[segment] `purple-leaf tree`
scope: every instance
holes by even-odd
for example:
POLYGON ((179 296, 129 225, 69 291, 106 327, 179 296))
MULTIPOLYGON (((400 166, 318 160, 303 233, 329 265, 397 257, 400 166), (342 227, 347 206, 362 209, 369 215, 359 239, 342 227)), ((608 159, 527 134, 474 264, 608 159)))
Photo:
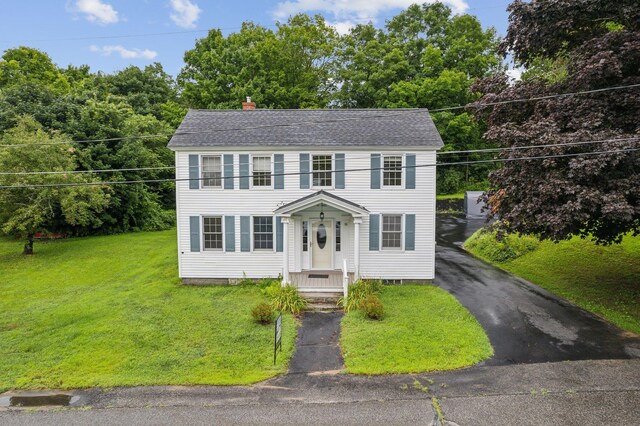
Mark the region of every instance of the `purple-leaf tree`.
POLYGON ((537 98, 549 95, 580 92, 640 84, 640 3, 632 0, 534 0, 527 2, 517 0, 509 6, 510 24, 501 48, 503 55, 511 53, 516 63, 526 69, 520 81, 510 83, 506 75, 498 75, 477 81, 471 89, 484 95, 472 107, 477 118, 485 119, 489 127, 484 137, 502 147, 541 146, 531 149, 503 150, 499 157, 505 160, 502 167, 490 175, 490 188, 485 195, 491 217, 501 218, 496 226, 503 231, 537 235, 541 238, 557 241, 575 236, 591 237, 599 244, 618 243, 626 233, 640 234, 640 105, 640 87, 576 94, 539 100, 489 105, 504 100, 537 98), (517 157, 556 156, 552 158, 508 161, 517 157), (606 141, 587 144, 575 144, 584 141, 606 141))

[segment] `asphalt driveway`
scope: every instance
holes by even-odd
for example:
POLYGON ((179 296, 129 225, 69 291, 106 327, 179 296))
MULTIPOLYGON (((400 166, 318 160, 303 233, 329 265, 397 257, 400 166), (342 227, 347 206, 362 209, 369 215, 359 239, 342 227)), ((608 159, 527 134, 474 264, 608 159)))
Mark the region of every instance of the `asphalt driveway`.
POLYGON ((462 242, 483 225, 485 221, 444 215, 439 215, 437 219, 436 284, 453 294, 478 320, 486 331, 495 350, 495 356, 484 365, 502 365, 516 363, 533 363, 571 360, 640 358, 640 338, 624 331, 562 299, 524 280, 514 276, 472 256, 462 249, 462 242))

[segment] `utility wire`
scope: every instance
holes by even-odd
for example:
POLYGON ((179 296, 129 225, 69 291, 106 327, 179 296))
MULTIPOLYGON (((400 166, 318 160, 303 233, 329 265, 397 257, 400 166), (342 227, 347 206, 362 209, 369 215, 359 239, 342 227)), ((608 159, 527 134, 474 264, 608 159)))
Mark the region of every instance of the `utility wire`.
MULTIPOLYGON (((636 137, 611 139, 606 139, 587 141, 568 142, 564 143, 536 145, 521 146, 494 148, 471 150, 452 151, 436 152, 436 156, 450 154, 459 154, 499 152, 528 149, 536 149, 558 147, 583 145, 599 143, 616 142, 622 142, 640 140, 640 136, 636 137)), ((63 171, 44 171, 22 172, 0 172, 0 175, 39 175, 62 174, 93 173, 127 172, 134 171, 141 171, 162 170, 175 169, 175 166, 166 166, 162 167, 128 168, 116 169, 75 170, 63 171)), ((350 156, 349 160, 356 160, 370 159, 369 155, 365 156, 350 156)), ((286 160, 281 163, 292 164, 298 164, 301 160, 286 160)), ((261 155, 255 155, 255 157, 261 157, 261 155)), ((265 158, 270 155, 264 155, 265 158)))
MULTIPOLYGON (((0 189, 20 189, 50 187, 62 187, 95 186, 121 184, 172 182, 211 180, 220 180, 231 179, 250 178, 254 176, 253 174, 244 175, 212 177, 162 179, 142 180, 128 180, 124 181, 71 183, 49 184, 19 185, 10 185, 0 186, 0 189)), ((480 160, 453 162, 436 164, 435 163, 396 167, 397 169, 450 166, 457 165, 467 165, 498 162, 535 160, 556 158, 577 157, 596 155, 633 152, 640 151, 640 148, 632 148, 617 150, 597 151, 582 153, 549 155, 525 157, 520 157, 497 159, 480 160)), ((361 168, 341 170, 339 172, 355 172, 384 170, 384 166, 375 168, 361 168)), ((288 172, 284 173, 270 173, 268 176, 282 176, 312 174, 312 172, 288 172)), ((322 173, 331 173, 337 170, 323 170, 322 173)), ((260 174, 259 176, 267 176, 266 174, 260 174)))
MULTIPOLYGON (((137 139, 144 139, 187 135, 254 130, 270 128, 293 127, 299 127, 305 125, 321 124, 371 119, 375 119, 392 117, 409 113, 414 114, 427 112, 431 113, 448 111, 462 109, 469 107, 479 108, 514 103, 543 100, 560 97, 596 93, 613 90, 630 89, 640 87, 640 83, 636 84, 617 86, 612 86, 604 88, 581 91, 571 92, 527 98, 522 98, 491 102, 479 104, 477 101, 463 105, 428 110, 430 109, 423 108, 407 109, 400 112, 396 112, 376 114, 365 116, 341 118, 328 120, 312 121, 303 121, 294 123, 278 124, 274 125, 270 124, 260 126, 256 126, 236 128, 226 128, 203 131, 178 131, 171 133, 148 135, 143 135, 96 139, 89 139, 73 141, 49 142, 26 144, 0 145, 0 148, 17 148, 33 146, 47 146, 103 142, 108 142, 137 139)), ((340 110, 339 108, 333 111, 349 111, 349 109, 340 110)), ((277 110, 259 110, 262 111, 279 111, 277 110)), ((394 111, 392 108, 388 111, 394 111)))
POLYGON ((569 142, 563 143, 544 144, 521 146, 502 147, 470 150, 446 151, 437 152, 436 155, 461 154, 480 153, 497 152, 519 150, 529 149, 548 148, 567 146, 573 146, 593 144, 598 143, 631 141, 640 139, 640 135, 636 137, 598 140, 569 142))
POLYGON ((161 170, 168 169, 175 169, 175 166, 165 166, 161 167, 155 167, 133 168, 109 169, 84 170, 62 171, 53 171, 21 172, 0 172, 0 175, 39 175, 62 174, 72 174, 95 173, 120 172, 139 171, 161 170))

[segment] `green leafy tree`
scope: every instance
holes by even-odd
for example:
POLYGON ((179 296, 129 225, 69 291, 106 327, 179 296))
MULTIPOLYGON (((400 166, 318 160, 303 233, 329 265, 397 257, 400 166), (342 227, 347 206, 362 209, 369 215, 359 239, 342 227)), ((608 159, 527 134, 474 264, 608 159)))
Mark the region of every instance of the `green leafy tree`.
POLYGON ((146 115, 150 114, 162 120, 162 105, 170 101, 176 101, 177 95, 174 81, 171 76, 164 72, 162 65, 157 62, 142 69, 135 66, 130 66, 113 74, 101 76, 104 80, 103 90, 110 96, 120 96, 130 105, 136 114, 146 115))
POLYGON ((0 174, 0 186, 10 186, 16 188, 0 188, 0 223, 4 233, 18 236, 26 241, 23 254, 33 254, 34 234, 41 231, 58 231, 61 225, 71 227, 95 228, 101 225, 100 214, 109 202, 107 188, 99 185, 93 186, 23 187, 20 186, 40 185, 75 184, 100 181, 91 174, 5 174, 8 173, 43 172, 60 172, 74 170, 76 165, 73 146, 66 144, 43 146, 37 145, 42 143, 61 142, 64 138, 46 133, 40 124, 31 117, 26 116, 19 119, 16 127, 9 130, 0 138, 0 169, 4 174, 0 174), (27 148, 11 148, 18 144, 32 145, 27 148))
POLYGON ((22 115, 30 115, 46 128, 64 131, 69 131, 69 125, 79 112, 81 105, 78 99, 70 95, 58 95, 49 87, 38 82, 24 81, 10 86, 0 90, 0 134, 4 131, 15 126, 22 115))
MULTIPOLYGON (((411 6, 387 22, 386 29, 379 30, 370 25, 358 25, 340 41, 340 48, 337 54, 336 79, 340 87, 336 95, 336 104, 345 107, 374 108, 422 108, 437 109, 467 104, 478 97, 469 90, 475 80, 503 69, 502 60, 498 52, 498 39, 493 28, 483 29, 477 18, 469 15, 453 15, 449 7, 439 3, 411 6)), ((433 117, 445 143, 445 150, 465 150, 493 146, 482 139, 483 124, 470 119, 469 115, 462 110, 443 113, 434 113, 433 117)), ((482 187, 491 166, 475 167, 470 169, 466 166, 450 166, 438 168, 438 193, 453 193, 461 190, 482 187)), ((466 159, 456 155, 446 156, 447 162, 462 161, 466 159)))
POLYGON ((279 24, 276 32, 252 23, 243 23, 241 31, 224 37, 220 30, 211 30, 206 37, 197 41, 195 48, 186 52, 184 57, 186 65, 178 76, 183 98, 191 108, 239 108, 246 96, 250 96, 263 108, 305 108, 324 107, 329 104, 332 88, 330 74, 337 33, 319 16, 312 18, 306 15, 298 15, 290 18, 285 24, 279 24))
MULTIPOLYGON (((135 113, 128 104, 102 101, 88 101, 72 125, 74 131, 73 140, 88 140, 118 138, 126 138, 121 140, 78 143, 77 148, 80 168, 85 170, 150 168, 169 167, 173 165, 173 154, 165 147, 169 137, 155 135, 169 135, 173 132, 170 126, 150 115, 143 116, 135 113), (137 138, 126 139, 129 135, 137 138), (146 135, 150 137, 138 138, 146 135)), ((120 232, 134 230, 152 230, 165 229, 173 224, 174 189, 169 183, 141 183, 113 185, 111 196, 111 203, 101 214, 102 232, 120 232)), ((157 170, 116 171, 103 176, 104 181, 134 181, 164 179, 171 179, 174 175, 172 168, 157 170)))
POLYGON ((70 88, 69 83, 66 78, 52 61, 48 55, 36 49, 25 47, 20 47, 6 50, 0 60, 0 89, 27 82, 36 82, 49 88, 56 93, 60 94, 68 92, 70 88))

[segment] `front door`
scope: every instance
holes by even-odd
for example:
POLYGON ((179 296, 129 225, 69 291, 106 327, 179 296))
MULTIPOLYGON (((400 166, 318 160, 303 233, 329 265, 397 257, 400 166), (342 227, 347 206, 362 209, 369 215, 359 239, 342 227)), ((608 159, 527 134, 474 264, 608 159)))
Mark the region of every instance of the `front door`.
POLYGON ((312 269, 325 270, 333 269, 333 248, 334 244, 333 239, 333 230, 332 221, 328 220, 322 221, 312 221, 312 234, 311 238, 312 250, 311 256, 312 264, 312 269))

